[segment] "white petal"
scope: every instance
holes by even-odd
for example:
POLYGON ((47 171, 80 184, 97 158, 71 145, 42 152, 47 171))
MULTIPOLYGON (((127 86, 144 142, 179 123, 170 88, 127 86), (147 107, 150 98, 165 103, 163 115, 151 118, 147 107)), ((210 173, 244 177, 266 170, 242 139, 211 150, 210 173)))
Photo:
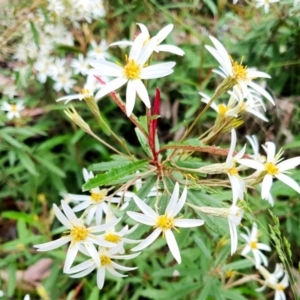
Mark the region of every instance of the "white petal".
POLYGON ((127 275, 124 275, 118 272, 114 269, 111 267, 107 267, 107 271, 111 273, 113 276, 118 277, 127 277, 127 275))
POLYGON ((57 248, 67 243, 71 240, 71 236, 61 237, 60 239, 45 243, 36 245, 32 246, 39 249, 36 250, 38 251, 49 251, 57 248))
POLYGON ((105 269, 103 266, 101 269, 100 267, 97 271, 97 285, 100 290, 103 288, 105 279, 105 269))
POLYGON ((267 245, 262 243, 258 243, 258 245, 257 243, 258 249, 267 251, 271 251, 271 250, 270 246, 267 245))
POLYGON ((74 207, 73 206, 73 211, 76 212, 83 210, 89 207, 92 203, 91 201, 85 201, 79 204, 74 207))
POLYGON ((177 242, 173 233, 171 230, 166 230, 165 233, 166 240, 170 251, 177 262, 179 265, 181 262, 181 257, 177 242))
POLYGON ((54 205, 53 203, 53 208, 56 216, 59 221, 66 227, 69 229, 71 229, 73 227, 71 223, 70 222, 60 210, 55 203, 54 205))
POLYGON ((156 36, 158 41, 158 43, 160 43, 169 35, 172 30, 173 30, 174 26, 173 24, 170 24, 164 27, 158 32, 156 36))
POLYGON ((258 92, 268 100, 274 105, 275 105, 274 101, 270 94, 266 92, 267 91, 262 88, 257 84, 253 82, 249 82, 248 85, 258 92))
POLYGON ((237 160, 239 164, 240 164, 244 165, 250 168, 253 168, 260 171, 264 171, 265 170, 265 166, 261 163, 251 159, 241 159, 237 160))
POLYGON ((174 211, 173 212, 172 216, 176 216, 182 209, 186 201, 187 195, 187 188, 185 187, 181 196, 177 203, 174 211))
POLYGON ((95 264, 93 261, 94 260, 88 259, 90 260, 87 260, 81 263, 74 267, 69 269, 67 273, 69 274, 72 273, 76 273, 80 272, 85 269, 89 268, 96 265, 95 264))
POLYGON ((65 266, 64 264, 63 272, 66 273, 68 272, 72 264, 73 263, 78 252, 78 249, 76 245, 77 244, 71 244, 68 249, 66 257, 65 266))
POLYGON ((247 254, 251 251, 251 247, 248 245, 246 245, 241 254, 243 256, 245 256, 247 254))
POLYGON ((126 113, 128 117, 130 116, 133 110, 135 102, 136 96, 136 90, 135 81, 133 80, 129 80, 127 85, 126 94, 126 113))
POLYGON ((135 88, 137 93, 148 109, 149 108, 151 107, 151 105, 149 97, 148 92, 144 84, 141 80, 134 80, 135 88))
POLYGON ((257 239, 258 235, 258 231, 257 224, 255 223, 253 223, 252 232, 251 230, 250 240, 252 240, 252 241, 257 239))
POLYGON ((155 219, 151 217, 144 214, 139 213, 135 212, 128 211, 127 214, 134 220, 140 223, 145 224, 151 226, 155 225, 156 221, 156 217, 155 219))
POLYGON ((162 231, 160 228, 156 228, 151 234, 138 245, 130 250, 133 251, 139 251, 146 248, 147 247, 155 241, 162 231))
POLYGON ((149 41, 143 48, 138 57, 136 62, 141 65, 143 66, 152 54, 157 44, 157 39, 156 37, 152 37, 149 41))
POLYGON ((266 199, 268 194, 269 194, 273 181, 273 177, 272 176, 267 174, 264 178, 262 184, 262 188, 261 195, 262 199, 266 199))
POLYGON ((79 202, 91 200, 91 197, 88 195, 82 195, 72 194, 68 194, 68 199, 69 197, 72 201, 73 202, 79 202))
POLYGON ((228 220, 229 227, 231 239, 231 255, 232 255, 236 252, 237 248, 238 240, 237 233, 237 229, 235 225, 230 222, 230 220, 228 220))
POLYGON ((188 228, 200 226, 204 224, 204 222, 203 220, 189 219, 175 219, 174 225, 176 226, 174 227, 188 228))
POLYGON ((228 163, 228 167, 231 168, 233 163, 232 156, 233 158, 233 152, 236 145, 236 133, 234 129, 232 127, 231 132, 231 142, 229 151, 227 156, 226 163, 227 165, 228 163))
MULTIPOLYGON (((104 205, 99 204, 101 205, 96 205, 96 225, 100 225, 102 221, 103 213, 103 208, 102 206, 104 205)), ((104 204, 106 203, 101 203, 104 204)))
POLYGON ((175 211, 179 196, 179 185, 177 181, 174 187, 173 194, 172 192, 171 198, 166 208, 165 213, 166 213, 171 216, 173 216, 173 212, 175 211))
POLYGON ((121 77, 123 72, 123 68, 120 66, 114 63, 109 62, 109 61, 102 60, 100 61, 92 61, 88 63, 95 69, 91 69, 87 71, 87 74, 90 74, 104 76, 121 77))
POLYGON ((96 267, 95 265, 93 266, 92 266, 88 268, 83 271, 76 274, 73 274, 69 276, 72 278, 79 278, 84 277, 92 272, 96 267))
POLYGON ((141 253, 142 252, 137 252, 139 253, 136 253, 128 255, 115 255, 111 256, 111 258, 116 259, 126 259, 124 260, 132 259, 140 255, 141 253))
POLYGON ((267 151, 266 150, 267 154, 267 162, 273 162, 275 155, 276 151, 276 147, 275 143, 271 142, 267 142, 265 143, 266 147, 267 151))
POLYGON ((140 77, 142 78, 140 79, 151 79, 164 77, 172 73, 173 71, 173 69, 172 69, 175 65, 177 63, 173 62, 166 62, 168 63, 163 63, 149 66, 142 69, 140 77))
MULTIPOLYGON (((73 223, 78 224, 80 224, 80 222, 75 214, 71 208, 67 203, 66 201, 62 200, 61 201, 62 208, 66 216, 70 221, 73 225, 73 223)), ((72 225, 71 228, 73 227, 72 225)))
POLYGON ((143 33, 140 33, 135 39, 132 45, 129 55, 129 59, 132 59, 136 61, 137 63, 137 59, 140 54, 144 43, 147 38, 143 33))
POLYGON ((169 45, 165 44, 166 45, 160 45, 155 47, 154 51, 157 52, 167 52, 181 56, 183 56, 185 53, 182 49, 178 47, 173 45, 169 45))
POLYGON ((99 90, 95 96, 96 101, 97 100, 110 93, 116 90, 125 84, 128 80, 127 78, 115 78, 115 79, 109 82, 103 87, 99 90))
POLYGON ((292 169, 299 165, 300 163, 300 157, 296 157, 283 161, 277 165, 278 168, 280 172, 286 171, 287 170, 292 169))
POLYGON ((84 243, 86 249, 93 260, 93 261, 96 265, 99 269, 101 265, 99 255, 94 245, 92 244, 94 243, 90 243, 86 242, 88 243, 84 243))
POLYGON ((116 264, 118 263, 112 261, 111 263, 114 268, 120 270, 125 271, 129 271, 137 269, 137 267, 126 267, 119 264, 116 264))
POLYGON ((86 221, 87 224, 89 225, 92 221, 96 212, 97 207, 95 206, 91 206, 89 209, 86 221))
POLYGON ((117 225, 121 220, 121 218, 117 218, 119 219, 115 219, 112 221, 111 222, 100 225, 94 226, 89 228, 90 232, 91 232, 95 233, 105 231, 117 225))
POLYGON ((115 42, 111 44, 110 43, 110 47, 113 46, 132 46, 133 44, 133 42, 129 41, 118 41, 120 42, 115 42))
POLYGON ((154 219, 156 219, 158 215, 157 214, 156 212, 143 201, 137 196, 135 194, 133 198, 136 204, 140 209, 143 213, 154 219))
POLYGON ((282 173, 280 174, 275 175, 275 177, 282 181, 284 183, 292 188, 299 193, 300 193, 300 187, 299 185, 295 180, 288 176, 282 173))

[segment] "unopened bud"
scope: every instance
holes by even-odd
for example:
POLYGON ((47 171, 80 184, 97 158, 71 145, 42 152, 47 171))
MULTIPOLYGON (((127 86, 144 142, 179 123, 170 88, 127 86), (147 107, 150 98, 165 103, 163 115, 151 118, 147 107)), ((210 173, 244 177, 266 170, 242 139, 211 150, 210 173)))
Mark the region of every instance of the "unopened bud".
POLYGON ((81 117, 77 112, 73 106, 70 106, 70 108, 64 110, 65 114, 79 127, 82 128, 86 133, 91 132, 91 130, 89 126, 81 117))

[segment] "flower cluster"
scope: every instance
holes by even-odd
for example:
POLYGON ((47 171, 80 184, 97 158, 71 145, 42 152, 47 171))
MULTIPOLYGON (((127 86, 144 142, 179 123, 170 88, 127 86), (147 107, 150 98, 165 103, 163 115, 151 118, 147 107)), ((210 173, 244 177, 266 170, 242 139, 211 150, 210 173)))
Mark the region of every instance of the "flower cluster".
MULTIPOLYGON (((253 149, 253 154, 247 154, 246 145, 236 152, 237 136, 235 128, 240 124, 245 113, 250 113, 266 122, 267 120, 262 111, 266 110, 264 98, 274 105, 274 101, 270 94, 255 81, 258 78, 271 78, 268 74, 246 66, 232 59, 223 45, 215 37, 209 37, 215 47, 206 45, 206 49, 216 58, 221 67, 214 71, 224 78, 211 97, 201 93, 205 107, 186 130, 180 142, 160 147, 157 134, 157 127, 160 108, 160 92, 157 88, 153 104, 147 89, 146 81, 172 75, 176 62, 153 63, 156 53, 163 51, 182 56, 185 52, 177 46, 162 44, 173 28, 172 24, 168 25, 151 37, 145 25, 138 23, 141 32, 135 36, 134 41, 119 41, 109 46, 127 46, 131 47, 123 63, 114 63, 108 60, 109 56, 104 50, 96 51, 96 44, 92 44, 95 50, 88 52, 86 59, 82 54, 70 63, 76 73, 87 77, 87 83, 80 93, 60 97, 57 101, 85 100, 92 113, 102 124, 107 125, 101 116, 97 101, 107 95, 118 105, 135 126, 138 139, 148 158, 147 162, 138 160, 131 152, 122 139, 106 126, 112 135, 126 151, 126 155, 95 135, 73 107, 65 112, 81 128, 123 158, 122 164, 102 169, 108 172, 95 176, 92 171, 82 170, 85 182, 84 189, 89 190, 90 195, 67 194, 66 199, 61 201, 62 211, 54 204, 53 208, 56 216, 63 225, 68 228, 68 233, 57 240, 34 246, 40 251, 52 250, 70 242, 63 271, 74 278, 83 277, 96 270, 98 288, 102 290, 107 272, 117 277, 126 277, 118 271, 130 271, 138 268, 121 265, 114 260, 129 260, 135 258, 161 236, 165 239, 170 252, 177 263, 181 263, 182 259, 176 235, 180 233, 179 228, 191 228, 205 225, 200 214, 205 214, 226 219, 230 236, 231 256, 239 251, 239 228, 244 214, 245 196, 250 187, 260 186, 262 199, 268 200, 270 204, 275 205, 270 192, 273 180, 278 179, 300 193, 300 187, 296 181, 286 175, 287 171, 300 165, 300 157, 283 160, 283 150, 276 153, 274 142, 267 142, 262 146, 266 153, 266 157, 259 154, 259 145, 255 136, 247 138, 253 149), (204 186, 209 187, 219 185, 230 190, 230 200, 217 207, 205 207, 191 196, 194 187, 204 186), (199 137, 191 142, 186 139, 201 116, 210 106, 218 113, 214 125, 199 137), (177 164, 183 162, 194 163, 188 160, 196 151, 222 155, 227 158, 218 163, 203 163, 199 166, 191 168, 177 164), (220 134, 231 132, 230 149, 221 149, 210 145, 220 134), (135 114, 134 109, 138 97, 145 105, 146 122, 142 124, 135 114), (145 237, 138 236, 139 240, 126 237, 136 233, 137 226, 148 229, 145 225, 151 227, 151 233, 145 237), (183 207, 193 210, 193 219, 182 218, 183 207), (126 84, 125 104, 117 91, 126 84), (76 266, 72 264, 78 254, 84 256, 85 260, 76 266), (221 96, 229 97, 228 103, 217 104, 216 100, 221 96), (128 254, 128 244, 138 244, 130 250, 138 253, 128 254), (210 176, 199 184, 200 173, 210 176), (251 175, 249 169, 256 169, 251 175), (130 230, 129 224, 135 224, 130 230), (81 212, 80 218, 75 214, 81 212), (117 225, 123 229, 117 230, 117 225), (141 212, 133 211, 138 208, 141 212), (217 175, 222 178, 213 178, 217 175)), ((268 261, 263 251, 271 251, 270 246, 258 242, 258 230, 255 222, 251 231, 245 226, 246 234, 240 234, 247 244, 240 253, 252 261, 265 280, 263 287, 270 287, 276 290, 276 298, 282 297, 282 290, 288 285, 287 276, 278 284, 283 272, 277 275, 268 275, 262 264, 268 267, 268 261), (250 251, 253 255, 254 259, 249 256, 250 251)), ((54 80, 67 72, 63 71, 65 61, 57 60, 55 69, 46 74, 54 80)), ((73 84, 70 80, 64 80, 65 85, 59 85, 57 80, 53 88, 57 90, 63 89, 68 93, 73 84)), ((52 10, 60 10, 59 5, 52 10)))

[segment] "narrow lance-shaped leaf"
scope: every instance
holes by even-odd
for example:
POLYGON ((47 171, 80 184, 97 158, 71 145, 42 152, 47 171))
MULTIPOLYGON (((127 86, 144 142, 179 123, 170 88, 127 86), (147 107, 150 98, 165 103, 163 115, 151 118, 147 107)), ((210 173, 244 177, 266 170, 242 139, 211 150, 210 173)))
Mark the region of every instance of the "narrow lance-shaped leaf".
POLYGON ((91 190, 92 189, 99 186, 108 185, 115 181, 120 179, 126 176, 127 175, 131 174, 144 167, 148 164, 148 160, 143 160, 139 161, 133 162, 124 166, 113 168, 104 174, 100 174, 91 179, 86 183, 83 186, 83 191, 91 190))

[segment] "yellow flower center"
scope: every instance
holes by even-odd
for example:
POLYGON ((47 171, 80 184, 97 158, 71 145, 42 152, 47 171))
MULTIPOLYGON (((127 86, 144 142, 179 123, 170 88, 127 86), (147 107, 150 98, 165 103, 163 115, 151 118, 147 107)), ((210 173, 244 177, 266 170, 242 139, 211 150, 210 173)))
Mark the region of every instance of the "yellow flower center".
POLYGON ((15 104, 11 104, 10 107, 12 112, 17 112, 18 110, 16 105, 15 104))
POLYGON ((91 194, 91 198, 93 202, 98 203, 102 202, 105 198, 107 194, 107 190, 105 189, 104 189, 101 191, 96 193, 94 192, 90 192, 91 194))
POLYGON ((258 249, 257 241, 251 241, 250 244, 251 249, 255 249, 253 250, 258 249))
POLYGON ((242 58, 240 63, 236 62, 231 59, 233 63, 232 68, 233 73, 233 77, 237 80, 246 80, 247 78, 248 71, 247 70, 247 66, 243 66, 242 64, 243 58, 242 58))
POLYGON ((276 290, 279 291, 283 291, 285 288, 283 285, 279 284, 276 285, 276 290))
POLYGON ((169 217, 166 215, 162 215, 158 217, 157 220, 155 227, 160 227, 163 231, 167 229, 171 229, 174 228, 174 218, 170 217, 169 217))
POLYGON ((275 164, 271 163, 265 163, 265 167, 267 174, 272 175, 277 175, 279 172, 278 168, 275 164))
POLYGON ((79 242, 85 240, 88 235, 89 231, 88 230, 85 226, 75 226, 71 229, 70 234, 72 238, 72 241, 79 242))
POLYGON ((223 116, 224 117, 226 113, 229 109, 226 105, 222 104, 219 104, 218 107, 218 111, 219 115, 223 116))
POLYGON ((141 68, 140 70, 140 65, 136 63, 133 59, 129 59, 127 62, 126 66, 124 68, 124 75, 126 78, 131 80, 135 79, 139 79, 140 78, 141 68))
POLYGON ((233 167, 227 170, 227 171, 229 174, 233 176, 238 174, 238 169, 235 167, 233 167))
POLYGON ((109 242, 116 243, 116 244, 119 243, 120 239, 121 241, 121 237, 113 233, 109 233, 105 235, 104 239, 109 242))
POLYGON ((87 89, 82 89, 81 92, 81 94, 85 95, 89 95, 92 93, 87 89))
POLYGON ((108 256, 104 254, 100 254, 101 267, 102 266, 109 265, 111 264, 111 260, 109 256, 108 258, 108 256))

